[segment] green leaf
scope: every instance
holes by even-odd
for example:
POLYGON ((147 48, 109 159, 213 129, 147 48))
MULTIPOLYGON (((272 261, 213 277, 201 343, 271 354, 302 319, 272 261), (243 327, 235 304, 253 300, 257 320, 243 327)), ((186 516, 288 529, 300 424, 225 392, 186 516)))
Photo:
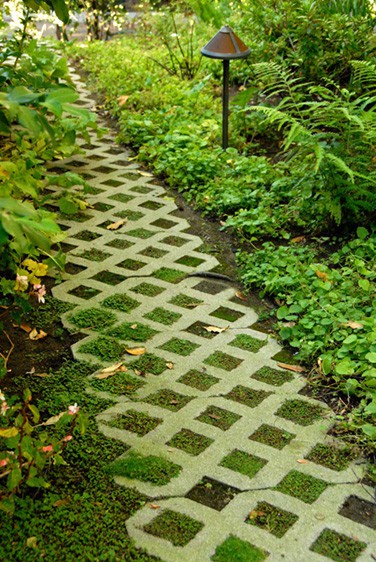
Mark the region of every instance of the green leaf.
POLYGON ((371 362, 372 363, 376 363, 376 352, 370 352, 365 355, 365 359, 371 362))
POLYGON ((289 327, 282 327, 279 333, 282 340, 287 340, 291 337, 292 331, 293 330, 289 327))
POLYGON ((348 394, 352 395, 356 394, 356 392, 359 386, 359 382, 355 379, 351 379, 351 378, 347 380, 345 386, 344 384, 344 389, 348 394))
POLYGON ((369 424, 365 424, 361 426, 361 428, 364 434, 365 434, 372 439, 376 439, 376 426, 369 424))
POLYGON ((31 412, 32 412, 33 418, 34 423, 38 423, 38 422, 40 418, 39 410, 38 409, 35 405, 29 404, 28 406, 31 412))
POLYGON ((6 438, 6 439, 14 437, 18 435, 18 430, 16 427, 12 427, 10 428, 0 428, 0 437, 6 438))
POLYGON ((276 315, 278 319, 284 319, 289 313, 289 307, 285 306, 281 306, 277 311, 276 315))
POLYGON ((369 235, 369 233, 367 229, 363 227, 358 227, 356 233, 357 231, 357 237, 362 240, 366 239, 369 235))
POLYGON ((26 402, 30 401, 32 397, 32 395, 30 389, 26 388, 28 389, 25 389, 23 395, 25 403, 26 402))
POLYGON ((332 364, 333 360, 332 356, 326 355, 322 358, 322 370, 325 375, 328 375, 332 370, 332 364))
POLYGON ((17 86, 10 91, 7 96, 7 99, 12 102, 20 104, 33 102, 34 101, 41 96, 41 94, 37 94, 29 90, 23 86, 17 86))
POLYGON ((352 375, 355 371, 355 363, 354 363, 348 358, 346 358, 336 364, 335 369, 336 374, 341 375, 352 375))
POLYGON ((14 468, 9 474, 7 480, 7 489, 10 491, 14 490, 19 484, 22 480, 22 474, 21 469, 17 468, 14 468))
POLYGON ((69 21, 69 12, 64 0, 51 0, 51 3, 54 10, 57 16, 63 23, 67 24, 69 21))
POLYGON ((360 279, 358 282, 359 287, 363 289, 364 291, 369 292, 371 288, 371 286, 370 282, 366 279, 360 279))
POLYGON ((72 200, 65 197, 61 197, 58 201, 59 208, 61 212, 65 214, 72 215, 76 213, 79 209, 78 207, 72 200))
POLYGON ((15 500, 11 497, 7 498, 5 498, 0 501, 0 510, 1 510, 10 515, 14 513, 15 506, 14 501, 15 500))

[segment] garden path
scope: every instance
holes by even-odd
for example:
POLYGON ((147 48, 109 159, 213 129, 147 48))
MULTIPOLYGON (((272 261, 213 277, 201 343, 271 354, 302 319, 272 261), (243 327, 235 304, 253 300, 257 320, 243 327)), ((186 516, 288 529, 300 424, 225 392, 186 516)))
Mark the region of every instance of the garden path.
MULTIPOLYGON (((304 395, 305 380, 300 374, 279 368, 275 356, 281 349, 275 340, 253 327, 258 315, 237 295, 235 285, 226 281, 186 276, 192 272, 213 270, 218 264, 198 236, 192 234, 187 221, 177 216, 175 203, 149 173, 144 172, 110 134, 86 148, 86 155, 77 155, 51 167, 82 172, 93 188, 89 200, 93 207, 81 220, 61 220, 67 236, 64 247, 73 276, 54 288, 54 296, 77 306, 62 319, 66 327, 80 330, 87 336, 71 348, 76 358, 112 365, 121 358, 123 364, 112 377, 101 378, 98 371, 88 378, 88 391, 113 400, 113 406, 97 416, 100 429, 107 437, 124 443, 124 461, 112 464, 117 484, 135 487, 152 499, 125 523, 136 544, 166 562, 267 560, 273 561, 376 560, 376 533, 372 528, 372 489, 360 481, 364 468, 359 462, 351 462, 328 434, 333 423, 332 413, 325 405, 304 395), (125 348, 146 347, 147 353, 137 356, 124 354, 125 348), (141 456, 133 474, 130 451, 141 456), (109 229, 108 225, 127 219, 118 229, 109 229)), ((94 102, 75 74, 83 106, 91 107, 94 102)))

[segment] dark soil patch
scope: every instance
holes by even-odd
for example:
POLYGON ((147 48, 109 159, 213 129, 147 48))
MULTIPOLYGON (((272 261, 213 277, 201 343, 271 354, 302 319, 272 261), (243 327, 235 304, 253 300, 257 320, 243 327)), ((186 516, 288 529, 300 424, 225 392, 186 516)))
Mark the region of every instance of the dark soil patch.
POLYGON ((348 497, 339 512, 342 516, 346 517, 358 523, 360 523, 369 527, 372 529, 376 529, 376 504, 372 502, 362 499, 354 495, 348 497))
POLYGON ((192 500, 216 510, 216 511, 220 511, 225 508, 228 503, 241 491, 236 488, 225 484, 208 477, 205 477, 187 493, 186 497, 192 500))

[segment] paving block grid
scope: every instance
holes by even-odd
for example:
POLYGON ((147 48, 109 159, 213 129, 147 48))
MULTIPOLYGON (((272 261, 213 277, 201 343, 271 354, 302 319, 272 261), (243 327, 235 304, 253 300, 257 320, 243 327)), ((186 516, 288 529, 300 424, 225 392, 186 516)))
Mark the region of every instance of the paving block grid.
MULTIPOLYGON (((51 165, 51 171, 71 170, 83 174, 91 186, 89 212, 59 221, 67 237, 64 244, 71 276, 53 289, 54 296, 76 307, 62 317, 65 326, 86 335, 72 347, 74 357, 108 366, 120 358, 128 370, 103 381, 93 373, 88 379, 87 391, 113 400, 113 405, 98 415, 97 422, 105 437, 124 443, 124 460, 132 453, 157 459, 167 467, 163 479, 154 482, 118 475, 114 478, 119 485, 133 487, 153 499, 148 503, 126 522, 127 530, 137 545, 166 562, 211 561, 219 547, 235 537, 245 549, 252 544, 262 558, 271 561, 376 560, 376 531, 340 513, 349 497, 372 504, 373 489, 360 482, 364 468, 359 460, 342 465, 340 470, 320 464, 312 451, 323 445, 334 445, 330 432, 334 417, 326 405, 304 395, 304 377, 278 367, 275 357, 281 348, 274 339, 253 328, 258 315, 236 295, 236 286, 224 281, 187 276, 196 271, 211 271, 219 265, 217 259, 206 252, 202 240, 191 233, 188 221, 177 217, 175 204, 151 174, 144 172, 108 131, 101 140, 94 139, 92 145, 82 144, 87 151, 51 165), (345 535, 355 546, 356 554, 330 559, 314 550, 328 531, 333 537, 345 535), (144 346, 148 353, 135 357, 124 353, 125 348, 144 346), (127 221, 115 230, 106 227, 123 219, 127 221), (84 314, 98 321, 90 326, 84 314), (224 330, 206 331, 208 325, 224 330)), ((80 104, 91 109, 95 103, 76 73, 71 73, 80 93, 80 104)))

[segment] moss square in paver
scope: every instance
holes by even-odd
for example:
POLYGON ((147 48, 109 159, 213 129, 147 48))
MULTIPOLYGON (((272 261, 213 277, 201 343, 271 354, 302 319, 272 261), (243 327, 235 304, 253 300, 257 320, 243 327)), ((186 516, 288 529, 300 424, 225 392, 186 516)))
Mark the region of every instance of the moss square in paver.
POLYGON ((178 476, 181 470, 180 466, 164 458, 153 455, 144 456, 131 451, 123 457, 116 460, 109 465, 108 471, 115 476, 120 476, 145 482, 149 482, 155 485, 165 485, 169 483, 172 478, 178 476))
POLYGON ((218 336, 218 332, 212 332, 207 330, 208 325, 209 324, 201 321, 196 321, 188 327, 185 331, 207 339, 211 339, 217 336, 218 336))
POLYGON ((127 240, 121 238, 117 238, 105 244, 110 247, 112 247, 118 249, 127 249, 133 245, 133 243, 132 243, 127 240))
POLYGON ((275 490, 299 499, 306 503, 312 504, 321 494, 327 487, 328 483, 322 480, 295 470, 289 472, 275 488, 275 490))
POLYGON ((183 308, 192 309, 205 302, 201 300, 184 294, 178 294, 169 301, 170 303, 183 308))
POLYGON ((131 291, 140 294, 147 296, 153 297, 158 295, 165 291, 165 288, 152 284, 144 282, 131 289, 131 291))
POLYGON ((269 532, 279 538, 281 538, 294 524, 298 520, 298 516, 292 513, 276 507, 266 502, 259 502, 256 506, 254 510, 252 510, 246 520, 246 523, 254 525, 269 532))
POLYGON ((238 334, 235 339, 231 341, 229 345, 240 348, 240 349, 251 352, 256 353, 263 347, 268 343, 264 340, 260 340, 246 334, 238 334))
POLYGON ((144 256, 156 259, 158 259, 166 255, 168 252, 152 246, 149 246, 149 247, 139 252, 140 255, 144 255, 144 256))
POLYGON ((127 230, 127 235, 137 238, 143 239, 147 239, 155 235, 156 233, 155 231, 151 231, 143 228, 137 228, 139 229, 135 229, 128 231, 127 230))
POLYGON ((128 340, 140 342, 144 342, 148 340, 158 333, 157 331, 144 324, 134 323, 129 322, 127 323, 123 323, 107 331, 107 335, 123 340, 127 341, 128 340))
POLYGON ((192 256, 186 256, 182 257, 175 261, 175 263, 176 263, 190 267, 196 267, 203 263, 204 263, 205 260, 192 256))
POLYGON ((228 455, 221 460, 220 466, 222 466, 245 475, 252 478, 266 465, 268 461, 264 459, 240 450, 235 449, 228 455))
POLYGON ((153 275, 156 278, 171 283, 176 283, 180 281, 186 274, 183 272, 179 270, 174 269, 165 267, 162 267, 154 272, 153 275))
POLYGON ((221 429, 225 431, 230 428, 233 424, 241 418, 241 416, 227 410, 214 406, 209 406, 206 410, 199 415, 196 419, 202 422, 212 425, 221 429))
POLYGON ((144 214, 140 212, 129 209, 128 209, 117 212, 113 215, 122 219, 127 219, 130 221, 137 221, 143 218, 144 214))
POLYGON ((90 381, 91 386, 97 390, 102 391, 109 392, 113 394, 120 395, 131 396, 139 389, 146 384, 145 382, 135 377, 123 372, 118 372, 115 376, 102 380, 93 378, 90 381))
POLYGON ((183 429, 174 435, 167 445, 180 449, 191 455, 196 456, 200 454, 212 444, 214 440, 205 436, 196 433, 188 429, 183 428, 183 429))
POLYGON ((358 557, 366 547, 366 543, 356 540, 336 531, 327 528, 323 531, 309 549, 314 552, 318 553, 331 559, 337 562, 355 562, 358 557))
POLYGON ((81 213, 82 212, 77 212, 79 213, 73 214, 68 216, 64 214, 62 213, 58 213, 58 215, 59 219, 64 220, 68 220, 68 217, 69 216, 69 221, 72 221, 80 223, 84 223, 93 218, 93 215, 81 213))
POLYGON ((169 389, 162 389, 153 394, 150 395, 144 399, 145 402, 165 408, 172 411, 177 411, 184 407, 188 403, 192 400, 192 397, 180 394, 176 392, 169 389))
POLYGON ((192 369, 181 377, 176 381, 189 386, 190 386, 199 390, 205 391, 221 380, 217 378, 210 375, 205 372, 192 369))
POLYGON ((103 300, 101 304, 106 307, 124 312, 130 312, 139 306, 140 304, 139 302, 131 298, 125 293, 115 294, 111 295, 103 300))
POLYGON ((96 249, 92 249, 83 251, 82 253, 76 255, 79 257, 92 261, 101 262, 111 256, 111 254, 107 252, 104 252, 100 250, 96 249))
POLYGON ((126 279, 126 277, 122 275, 109 271, 105 270, 107 271, 103 271, 99 272, 90 278, 109 285, 116 285, 120 283, 126 279))
POLYGON ((253 408, 257 406, 265 399, 272 393, 261 390, 257 390, 248 388, 241 385, 237 385, 224 397, 240 403, 253 408))
POLYGON ((295 423, 303 426, 307 426, 311 424, 322 416, 323 411, 321 407, 315 404, 297 399, 286 400, 282 406, 275 412, 276 415, 294 422, 295 423))
POLYGON ((117 318, 115 314, 109 311, 97 308, 91 308, 87 309, 82 309, 75 313, 69 316, 69 320, 79 328, 83 328, 97 330, 101 330, 106 328, 110 326, 116 322, 117 318))
POLYGON ((165 539, 172 543, 175 546, 184 546, 188 544, 204 526, 204 524, 186 515, 168 509, 165 510, 149 523, 144 526, 144 531, 155 536, 165 539))
POLYGON ((152 373, 150 374, 159 375, 165 371, 167 367, 165 360, 151 353, 146 353, 141 356, 135 361, 131 365, 132 369, 136 370, 143 374, 152 373))
POLYGON ((157 228, 169 229, 177 225, 177 223, 173 221, 163 218, 159 218, 150 224, 154 225, 153 226, 159 227, 157 228))
POLYGON ((102 185, 105 185, 111 187, 118 187, 122 185, 123 185, 124 182, 119 181, 114 179, 111 179, 101 182, 102 185))
POLYGON ((203 505, 207 506, 218 511, 220 511, 226 507, 229 503, 241 490, 229 485, 205 476, 205 477, 188 492, 185 497, 203 505))
POLYGON ((200 346, 188 340, 186 340, 177 338, 173 338, 158 348, 183 356, 188 356, 200 346))
POLYGON ((182 315, 168 310, 160 307, 157 307, 152 311, 144 315, 144 318, 166 325, 171 325, 181 318, 182 315))
POLYGON ((340 471, 346 469, 354 456, 349 449, 340 449, 335 446, 331 446, 319 443, 315 446, 305 458, 308 460, 334 470, 340 471))
POLYGON ((109 210, 114 208, 114 205, 112 205, 105 203, 101 202, 98 202, 93 205, 93 207, 94 209, 100 212, 105 212, 109 210))
POLYGON ((234 322, 240 318, 244 316, 244 314, 238 311, 225 307, 221 306, 209 315, 225 320, 227 322, 234 322))
POLYGON ((280 386, 287 382, 293 380, 294 376, 286 371, 282 371, 271 368, 272 367, 265 366, 258 370, 252 377, 257 380, 268 384, 276 386, 280 386))
POLYGON ((268 553, 246 541, 243 540, 231 534, 222 544, 217 547, 215 553, 210 559, 214 562, 262 562, 268 557, 268 553))
POLYGON ((119 267, 133 271, 136 271, 142 268, 146 265, 148 265, 144 262, 138 261, 139 260, 134 260, 129 258, 115 265, 119 267))
POLYGON ((164 204, 155 201, 149 200, 139 205, 139 206, 149 210, 157 210, 164 206, 162 205, 164 204))
POLYGON ((223 369, 227 371, 230 371, 236 368, 244 361, 240 359, 227 354, 220 351, 216 351, 211 355, 204 360, 204 363, 215 367, 223 369))
POLYGON ((124 415, 118 415, 113 419, 107 422, 109 426, 121 429, 130 431, 140 436, 144 436, 145 435, 157 427, 163 420, 160 418, 153 417, 141 412, 134 410, 128 410, 124 415))
MULTIPOLYGON (((134 197, 134 196, 122 193, 118 193, 109 197, 108 198, 112 200, 118 201, 123 203, 127 203, 135 198, 134 197)), ((120 186, 123 183, 121 182, 117 182, 115 183, 119 183, 120 186)), ((108 180, 111 181, 117 181, 115 180, 108 180)), ((107 182, 103 182, 101 183, 105 183, 107 182)), ((114 186, 112 187, 116 187, 118 186, 114 186)))
MULTIPOLYGON (((142 194, 146 194, 150 193, 155 190, 154 189, 146 186, 136 186, 132 188, 131 187, 131 191, 142 194)), ((134 176, 134 174, 127 174, 128 179, 136 179, 134 178, 129 178, 130 175, 134 176)), ((122 176, 125 177, 127 176, 122 176)))
POLYGON ((101 235, 95 232, 87 230, 84 230, 74 235, 74 238, 88 242, 93 241, 100 237, 101 235))
POLYGON ((266 424, 262 424, 249 438, 250 439, 278 449, 280 450, 284 448, 296 435, 289 432, 266 424))
POLYGON ((86 343, 84 343, 79 347, 78 351, 82 353, 88 353, 93 355, 105 361, 111 361, 118 360, 123 354, 125 349, 124 345, 119 344, 115 339, 104 336, 99 336, 99 337, 86 343))
POLYGON ((73 289, 68 291, 68 293, 80 298, 87 300, 88 300, 94 297, 100 293, 101 291, 98 290, 92 287, 88 287, 83 285, 79 285, 79 286, 73 289))
MULTIPOLYGON (((121 177, 131 181, 135 181, 139 179, 140 178, 139 174, 138 174, 134 172, 126 172, 118 175, 121 177)), ((123 168, 123 165, 122 166, 123 168)))
POLYGON ((174 246, 179 247, 180 247, 187 243, 190 240, 176 236, 168 236, 162 240, 163 243, 174 246))

